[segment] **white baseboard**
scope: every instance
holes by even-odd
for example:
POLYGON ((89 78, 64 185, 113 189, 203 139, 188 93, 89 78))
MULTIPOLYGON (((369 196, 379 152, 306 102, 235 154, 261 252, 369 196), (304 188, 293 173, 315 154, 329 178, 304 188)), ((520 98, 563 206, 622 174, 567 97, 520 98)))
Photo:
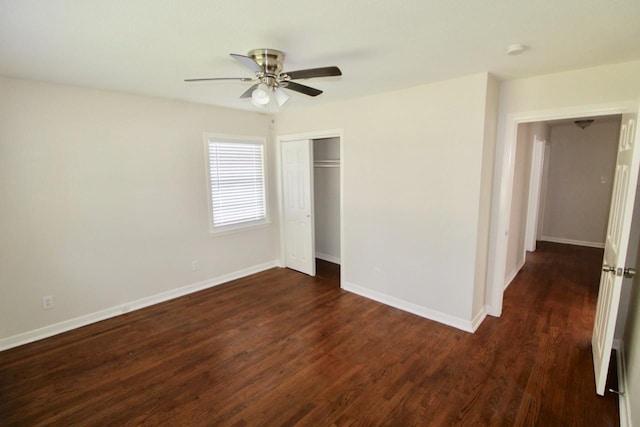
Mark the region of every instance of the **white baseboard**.
POLYGON ((486 306, 485 306, 481 308, 481 309, 472 320, 471 325, 471 332, 475 332, 487 316, 487 311, 486 306))
POLYGON ((484 319, 486 316, 486 310, 484 309, 471 321, 452 316, 423 306, 418 305, 360 286, 347 282, 342 282, 341 288, 345 290, 364 297, 407 312, 468 332, 473 333, 484 319))
POLYGON ((597 248, 604 248, 606 244, 598 242, 592 242, 576 240, 560 238, 545 236, 541 236, 539 240, 544 241, 555 243, 566 244, 581 246, 597 248))
POLYGON ((119 305, 37 329, 5 338, 0 340, 0 352, 5 350, 59 334, 110 318, 126 313, 193 293, 272 268, 279 266, 279 261, 275 260, 214 278, 188 285, 119 305))
POLYGON ((338 257, 318 252, 315 253, 316 258, 329 262, 340 265, 341 260, 340 257, 338 257))
POLYGON ((522 260, 516 267, 507 277, 505 280, 505 282, 503 290, 506 290, 507 288, 515 278, 520 271, 524 266, 526 260, 523 258, 522 260))
POLYGON ((613 343, 613 347, 616 351, 618 382, 618 389, 624 394, 619 394, 619 405, 620 427, 632 427, 630 407, 630 400, 627 386, 628 382, 623 341, 615 339, 613 343))

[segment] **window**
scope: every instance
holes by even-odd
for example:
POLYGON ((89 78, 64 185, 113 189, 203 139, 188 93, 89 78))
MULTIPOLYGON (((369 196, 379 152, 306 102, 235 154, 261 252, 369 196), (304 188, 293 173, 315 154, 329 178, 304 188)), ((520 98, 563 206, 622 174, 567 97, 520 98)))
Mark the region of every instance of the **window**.
POLYGON ((208 175, 210 187, 210 221, 212 233, 243 228, 266 223, 267 219, 265 172, 265 141, 247 140, 239 140, 207 136, 205 140, 208 157, 208 175))

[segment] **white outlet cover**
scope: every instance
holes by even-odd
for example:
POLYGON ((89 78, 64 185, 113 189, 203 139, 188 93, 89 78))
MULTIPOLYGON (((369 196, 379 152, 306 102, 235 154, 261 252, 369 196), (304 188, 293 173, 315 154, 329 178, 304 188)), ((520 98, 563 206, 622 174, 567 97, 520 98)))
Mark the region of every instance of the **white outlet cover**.
POLYGON ((43 296, 42 299, 42 306, 43 310, 49 310, 54 308, 54 300, 53 296, 43 296))

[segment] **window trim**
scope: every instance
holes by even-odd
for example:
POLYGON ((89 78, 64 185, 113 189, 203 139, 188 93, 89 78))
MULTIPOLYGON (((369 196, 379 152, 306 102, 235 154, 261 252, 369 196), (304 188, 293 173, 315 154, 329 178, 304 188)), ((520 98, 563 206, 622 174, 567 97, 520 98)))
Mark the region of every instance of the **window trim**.
POLYGON ((204 161, 205 165, 205 187, 207 195, 209 234, 214 236, 270 226, 271 222, 270 213, 268 172, 269 168, 268 161, 268 145, 265 137, 229 135, 205 132, 203 136, 204 161), (213 219, 212 192, 212 185, 210 169, 209 146, 209 142, 240 143, 250 143, 262 145, 263 149, 262 161, 265 205, 265 217, 262 219, 234 224, 218 226, 214 226, 213 219))

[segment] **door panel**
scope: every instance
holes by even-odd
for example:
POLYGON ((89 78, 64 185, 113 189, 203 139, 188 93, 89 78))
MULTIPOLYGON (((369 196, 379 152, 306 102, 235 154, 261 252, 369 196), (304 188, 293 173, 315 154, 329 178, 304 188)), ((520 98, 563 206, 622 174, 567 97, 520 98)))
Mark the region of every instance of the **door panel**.
POLYGON ((282 141, 283 196, 284 200, 284 217, 283 221, 285 230, 285 266, 313 276, 315 276, 315 256, 313 214, 313 200, 312 191, 313 187, 312 162, 312 140, 298 140, 300 141, 282 141))
POLYGON ((599 291, 592 340, 592 350, 597 394, 604 395, 608 369, 614 336, 616 319, 618 310, 628 248, 640 159, 640 150, 635 148, 638 144, 635 129, 637 114, 624 114, 622 120, 617 159, 616 163, 614 187, 612 196, 599 291))

